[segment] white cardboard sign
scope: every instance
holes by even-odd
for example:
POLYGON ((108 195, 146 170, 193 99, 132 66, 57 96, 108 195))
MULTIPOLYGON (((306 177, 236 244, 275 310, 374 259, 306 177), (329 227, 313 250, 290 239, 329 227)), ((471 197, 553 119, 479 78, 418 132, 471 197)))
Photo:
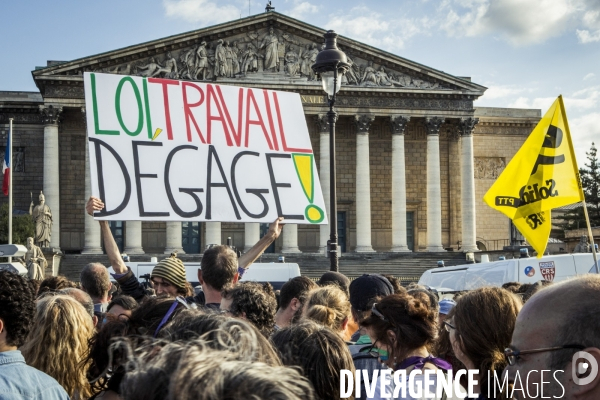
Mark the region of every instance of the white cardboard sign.
POLYGON ((299 95, 294 93, 218 85, 205 82, 193 82, 98 73, 85 73, 84 77, 90 172, 93 195, 102 199, 107 207, 94 215, 97 219, 108 220, 262 222, 272 222, 278 216, 284 216, 287 223, 312 224, 327 224, 325 208, 309 135, 299 95))

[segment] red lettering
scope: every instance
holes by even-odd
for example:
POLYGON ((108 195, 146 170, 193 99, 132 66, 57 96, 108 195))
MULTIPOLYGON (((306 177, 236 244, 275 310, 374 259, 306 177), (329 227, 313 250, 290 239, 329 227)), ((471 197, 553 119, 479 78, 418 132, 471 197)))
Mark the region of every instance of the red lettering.
POLYGON ((311 149, 296 148, 288 147, 286 142, 285 135, 283 127, 283 122, 282 120, 279 106, 276 92, 273 92, 273 98, 276 112, 278 120, 279 129, 281 138, 283 150, 287 152, 313 153, 311 149))
POLYGON ((238 125, 237 132, 234 127, 227 107, 222 94, 220 86, 217 85, 216 88, 221 104, 222 104, 224 113, 232 133, 235 142, 237 147, 241 147, 242 131, 242 122, 243 100, 243 88, 239 88, 238 105, 238 125))
POLYGON ((271 110, 271 107, 267 90, 263 90, 265 101, 267 113, 269 124, 271 130, 271 134, 273 141, 275 149, 275 150, 279 150, 278 142, 277 140, 275 128, 273 121, 271 110))
POLYGON ((148 78, 148 82, 153 83, 157 83, 162 85, 164 106, 166 123, 166 128, 167 132, 168 140, 173 140, 172 128, 171 123, 169 102, 168 95, 168 85, 179 85, 179 81, 157 78, 148 78))
POLYGON ((228 146, 233 146, 233 145, 225 119, 223 116, 223 112, 219 100, 214 92, 213 85, 208 84, 207 87, 207 140, 209 144, 212 144, 212 140, 211 136, 212 130, 212 120, 221 121, 225 135, 226 142, 228 146), (213 99, 216 106, 218 112, 218 116, 213 116, 211 113, 211 99, 213 99))
POLYGON ((246 133, 245 140, 245 147, 248 147, 249 137, 249 129, 250 125, 258 125, 261 127, 269 147, 269 149, 273 150, 271 140, 265 126, 259 109, 256 102, 252 89, 248 89, 247 95, 246 106, 246 124, 245 129, 246 133), (250 120, 250 105, 251 101, 257 115, 258 120, 250 120))
POLYGON ((190 119, 193 124, 202 143, 205 144, 206 142, 200 129, 191 110, 192 107, 198 107, 203 103, 204 99, 204 93, 202 89, 198 86, 190 82, 182 82, 183 103, 184 113, 186 121, 186 126, 188 141, 191 142, 192 138, 190 126, 190 119), (187 87, 192 87, 196 89, 200 95, 200 100, 196 103, 190 104, 188 101, 187 92, 187 87))

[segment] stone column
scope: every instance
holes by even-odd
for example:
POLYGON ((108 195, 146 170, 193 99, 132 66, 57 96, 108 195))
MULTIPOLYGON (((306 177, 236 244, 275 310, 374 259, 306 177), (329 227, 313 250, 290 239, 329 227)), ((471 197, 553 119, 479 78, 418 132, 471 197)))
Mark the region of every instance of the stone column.
POLYGON ((170 254, 174 252, 181 254, 186 254, 182 247, 182 223, 178 221, 167 221, 166 224, 166 246, 163 254, 170 254))
POLYGON ((463 252, 477 251, 476 238, 476 211, 475 194, 474 171, 473 139, 472 134, 474 127, 478 122, 478 118, 461 118, 459 123, 461 136, 461 188, 462 234, 462 248, 463 252))
POLYGON ((142 247, 142 221, 125 221, 125 243, 124 252, 129 255, 139 254, 143 254, 145 253, 142 247))
MULTIPOLYGON (((319 114, 315 119, 320 132, 320 155, 319 176, 326 212, 329 217, 330 215, 330 148, 329 139, 330 130, 329 117, 325 114, 319 114)), ((327 242, 330 236, 330 227, 328 223, 327 225, 320 225, 319 252, 325 254, 327 247, 327 242)))
POLYGON ((206 229, 205 230, 205 245, 218 244, 222 244, 221 233, 221 222, 206 222, 205 225, 206 229))
POLYGON ((245 223, 245 233, 244 250, 243 248, 244 253, 248 251, 257 243, 260 238, 260 223, 245 223))
MULTIPOLYGON (((82 254, 102 254, 103 252, 101 245, 101 232, 99 223, 84 210, 85 215, 84 218, 84 247, 82 250, 82 254)), ((91 195, 91 183, 89 161, 89 142, 86 136, 85 155, 85 201, 87 201, 91 195)), ((85 109, 82 108, 83 115, 85 121, 85 109)))
POLYGON ((427 251, 432 252, 436 252, 445 251, 442 244, 441 186, 440 179, 439 131, 445 119, 437 117, 427 117, 425 123, 427 130, 427 251))
POLYGON ((283 236, 281 253, 301 253, 298 247, 298 229, 297 231, 298 225, 296 224, 286 224, 283 228, 282 234, 283 236))
POLYGON ((371 228, 370 185, 369 141, 369 128, 374 119, 372 115, 363 114, 355 117, 357 131, 356 142, 356 233, 357 241, 356 252, 374 252, 371 243, 371 228))
POLYGON ((60 187, 59 142, 58 121, 64 108, 59 107, 40 105, 39 108, 44 126, 44 148, 43 171, 43 191, 45 198, 45 202, 50 208, 52 215, 52 222, 50 242, 49 246, 56 249, 60 249, 60 187))
POLYGON ((409 251, 407 244, 406 205, 406 189, 405 166, 404 132, 410 117, 400 116, 392 116, 390 119, 392 134, 392 245, 391 252, 405 252, 409 251))

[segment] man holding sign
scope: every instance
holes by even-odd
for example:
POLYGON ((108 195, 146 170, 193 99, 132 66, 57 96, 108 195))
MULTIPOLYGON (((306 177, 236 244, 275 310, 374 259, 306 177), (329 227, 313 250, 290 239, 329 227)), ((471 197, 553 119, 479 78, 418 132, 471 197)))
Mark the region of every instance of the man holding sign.
MULTIPOLYGON (((262 238, 247 252, 238 259, 236 254, 227 246, 215 246, 205 252, 202 258, 201 265, 202 269, 198 271, 198 279, 202 286, 204 296, 195 296, 189 300, 208 308, 218 309, 221 298, 221 290, 225 287, 236 283, 247 269, 280 235, 283 227, 283 218, 279 217, 270 226, 266 235, 262 238)), ((181 260, 174 257, 170 257, 163 260, 156 265, 151 274, 151 279, 157 295, 176 296, 190 296, 188 289, 189 285, 186 280, 185 268, 181 260)), ((138 301, 142 300, 146 294, 144 288, 123 261, 107 221, 100 221, 102 236, 108 258, 114 271, 113 277, 118 281, 124 293, 133 297, 138 301)), ((104 207, 104 203, 100 199, 91 196, 85 208, 89 215, 93 216, 95 211, 101 211, 104 207)))

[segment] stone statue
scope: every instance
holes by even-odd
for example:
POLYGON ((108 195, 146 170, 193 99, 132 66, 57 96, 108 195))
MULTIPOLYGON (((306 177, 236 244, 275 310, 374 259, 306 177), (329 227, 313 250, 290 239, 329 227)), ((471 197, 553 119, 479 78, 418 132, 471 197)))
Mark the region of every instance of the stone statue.
POLYGON ((305 49, 299 48, 299 56, 301 61, 300 66, 300 74, 304 76, 308 77, 313 74, 311 67, 310 60, 311 55, 310 44, 306 44, 305 49))
POLYGON ((294 50, 294 46, 290 45, 290 49, 285 55, 285 59, 287 71, 290 77, 295 77, 298 73, 300 69, 299 59, 298 55, 294 50))
POLYGON ((186 51, 182 51, 180 54, 180 60, 183 65, 180 75, 181 79, 190 79, 190 80, 194 79, 195 67, 195 52, 194 48, 190 48, 190 49, 186 51))
POLYGON ((234 77, 240 73, 240 56, 241 51, 239 47, 238 41, 234 41, 231 48, 232 56, 232 74, 234 77))
POLYGON ((233 60, 235 56, 229 41, 225 41, 225 46, 224 48, 226 60, 226 74, 225 76, 230 78, 234 76, 233 71, 233 60))
POLYGON ((223 45, 223 40, 219 38, 215 51, 214 77, 225 77, 227 72, 226 61, 226 51, 223 45))
POLYGON ((361 78, 361 84, 365 86, 378 86, 378 78, 377 78, 375 69, 373 67, 373 62, 369 60, 368 65, 365 69, 363 76, 361 78))
POLYGON ((241 73, 245 74, 248 72, 257 72, 258 68, 258 55, 254 46, 252 43, 248 43, 247 47, 243 54, 242 58, 242 62, 241 73))
POLYGON ((207 80, 207 74, 209 66, 208 60, 208 56, 206 48, 206 43, 204 40, 200 45, 196 51, 196 61, 194 78, 199 80, 198 76, 201 72, 202 80, 207 80))
POLYGON ((44 272, 47 267, 47 261, 44 256, 41 249, 34 244, 34 239, 30 236, 27 240, 27 251, 23 260, 26 267, 28 271, 28 275, 29 279, 43 280, 45 276, 44 272))
POLYGON ((279 63, 278 52, 278 38, 274 33, 274 29, 271 27, 268 34, 264 37, 259 47, 259 50, 265 48, 265 54, 264 69, 273 72, 277 72, 279 63))
POLYGON ((31 202, 29 212, 33 219, 35 226, 35 245, 39 246, 43 248, 48 248, 50 245, 52 221, 52 215, 49 206, 45 204, 45 197, 42 192, 40 192, 38 205, 34 207, 33 201, 31 202))
POLYGON ((139 72, 140 76, 147 77, 152 77, 156 71, 161 69, 160 65, 156 63, 156 59, 152 56, 149 63, 145 65, 139 66, 136 68, 139 70, 144 70, 141 72, 139 72))
POLYGON ((580 237, 580 241, 575 247, 573 252, 576 253, 587 253, 591 252, 591 247, 588 242, 588 237, 584 235, 580 237))
POLYGON ((381 86, 392 86, 392 83, 389 78, 383 66, 381 66, 379 71, 375 73, 377 81, 377 84, 381 86))
POLYGON ((164 72, 164 77, 174 79, 178 77, 178 71, 176 59, 172 57, 171 52, 168 52, 165 64, 165 67, 160 67, 153 72, 151 76, 155 77, 164 72))

